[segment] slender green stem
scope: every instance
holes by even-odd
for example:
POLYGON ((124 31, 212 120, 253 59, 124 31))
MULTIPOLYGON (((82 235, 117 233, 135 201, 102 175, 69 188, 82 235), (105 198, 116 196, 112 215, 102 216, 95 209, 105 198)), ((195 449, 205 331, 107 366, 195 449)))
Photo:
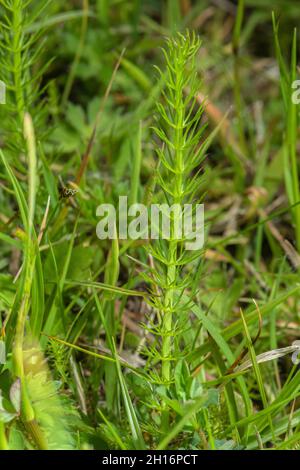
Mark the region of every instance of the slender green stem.
MULTIPOLYGON (((177 245, 177 241, 170 241, 169 252, 170 257, 169 260, 170 264, 167 271, 167 278, 169 285, 169 287, 165 294, 164 304, 163 331, 164 334, 162 340, 162 377, 163 381, 167 386, 170 382, 171 378, 171 364, 170 359, 172 352, 172 336, 171 336, 173 321, 174 299, 174 287, 176 280, 176 267, 175 263, 176 259, 177 245)), ((169 426, 169 413, 168 406, 166 406, 162 415, 162 428, 167 430, 169 426)))
MULTIPOLYGON (((165 383, 169 385, 171 377, 170 375, 171 365, 170 359, 172 356, 172 342, 173 344, 172 334, 174 307, 174 299, 176 288, 176 280, 178 275, 177 262, 178 242, 177 240, 178 226, 179 221, 174 213, 174 218, 170 228, 170 238, 168 250, 169 262, 167 270, 167 278, 168 288, 165 294, 164 308, 165 310, 163 324, 163 330, 164 334, 162 342, 162 378, 165 383)), ((174 196, 173 199, 174 204, 182 205, 183 193, 183 183, 182 176, 184 172, 183 150, 184 144, 184 93, 182 75, 182 70, 177 69, 175 79, 175 118, 174 116, 175 127, 174 144, 175 142, 174 156, 173 160, 176 173, 174 196)), ((169 413, 167 407, 163 413, 163 428, 166 429, 169 425, 169 413)), ((177 67, 181 68, 183 64, 179 63, 177 67)))
MULTIPOLYGON (((300 201, 299 180, 297 154, 297 148, 298 114, 297 105, 293 103, 292 99, 290 97, 287 121, 287 150, 290 161, 291 171, 292 190, 293 198, 292 203, 296 203, 300 201)), ((297 33, 295 29, 293 39, 292 55, 291 74, 291 85, 296 80, 297 70, 297 33)), ((298 205, 294 210, 295 227, 296 235, 296 245, 299 252, 300 249, 300 208, 298 205)))
POLYGON ((24 134, 27 144, 29 166, 28 217, 26 223, 26 236, 24 240, 24 274, 23 295, 18 314, 16 327, 15 340, 13 351, 13 362, 15 375, 21 380, 21 416, 25 426, 33 437, 39 449, 47 449, 47 443, 39 426, 35 419, 35 413, 28 393, 24 365, 23 349, 24 341, 26 320, 30 307, 30 299, 35 267, 36 255, 38 247, 36 238, 34 232, 34 219, 36 192, 37 188, 36 174, 37 166, 34 131, 32 121, 30 115, 25 113, 24 124, 24 134))
POLYGON ((9 450, 9 446, 7 440, 5 430, 5 425, 0 420, 0 450, 9 450))

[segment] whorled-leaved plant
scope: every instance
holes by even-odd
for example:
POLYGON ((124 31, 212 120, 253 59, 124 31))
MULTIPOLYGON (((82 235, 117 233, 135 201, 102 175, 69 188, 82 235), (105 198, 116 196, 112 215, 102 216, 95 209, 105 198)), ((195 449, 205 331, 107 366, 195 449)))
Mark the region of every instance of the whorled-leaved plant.
POLYGON ((39 138, 45 133, 45 108, 42 96, 44 91, 41 85, 43 76, 50 62, 42 63, 41 58, 45 45, 44 28, 35 28, 35 23, 40 20, 48 5, 47 1, 39 2, 32 0, 27 1, 19 0, 0 0, 0 26, 1 30, 0 39, 0 78, 6 85, 6 104, 0 108, 1 125, 0 134, 7 148, 11 149, 10 158, 18 170, 25 173, 24 167, 21 163, 20 154, 25 152, 26 147, 23 136, 23 124, 25 112, 29 112, 32 116, 35 128, 39 138))
MULTIPOLYGON (((162 102, 157 104, 158 116, 158 124, 154 129, 159 141, 156 149, 159 162, 157 173, 157 192, 159 201, 175 208, 168 213, 170 225, 170 235, 166 240, 160 239, 150 245, 149 254, 153 257, 155 267, 146 279, 154 285, 151 303, 157 313, 157 322, 150 321, 150 330, 158 340, 148 350, 151 365, 161 363, 160 373, 149 370, 153 380, 157 385, 164 386, 166 395, 174 382, 174 369, 177 363, 185 357, 186 349, 182 345, 182 334, 186 330, 189 313, 189 302, 182 296, 190 290, 190 299, 193 295, 194 271, 185 269, 188 263, 198 263, 201 258, 199 251, 186 251, 186 243, 189 237, 180 228, 183 213, 177 214, 176 207, 181 207, 182 212, 185 204, 189 204, 194 209, 203 199, 203 188, 204 177, 201 165, 213 134, 203 140, 203 134, 205 127, 200 121, 205 107, 199 105, 197 98, 200 82, 196 67, 196 61, 201 42, 195 34, 189 33, 185 35, 178 34, 173 38, 167 40, 167 46, 163 51, 166 64, 166 72, 159 71, 165 78, 165 87, 162 102)), ((162 429, 168 429, 170 421, 168 406, 162 403, 162 429)))

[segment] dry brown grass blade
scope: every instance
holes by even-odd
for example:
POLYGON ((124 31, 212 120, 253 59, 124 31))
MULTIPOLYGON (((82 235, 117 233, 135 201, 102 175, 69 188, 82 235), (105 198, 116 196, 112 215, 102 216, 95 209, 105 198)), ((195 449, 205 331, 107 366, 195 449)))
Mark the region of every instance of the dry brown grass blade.
POLYGON ((221 142, 223 146, 228 145, 232 148, 233 152, 238 156, 240 160, 246 167, 249 171, 252 170, 252 164, 246 157, 242 151, 231 130, 231 126, 229 121, 225 115, 221 112, 219 108, 215 105, 201 93, 197 93, 197 101, 199 105, 204 106, 207 114, 212 123, 217 126, 222 122, 220 129, 221 142))
POLYGON ((79 185, 83 175, 86 169, 95 140, 96 134, 105 105, 110 94, 111 88, 125 52, 125 49, 123 49, 114 68, 111 78, 107 87, 99 109, 96 117, 92 132, 88 142, 87 147, 82 159, 81 164, 75 179, 76 184, 79 185))
POLYGON ((181 11, 183 16, 186 16, 189 12, 191 9, 191 1, 189 0, 181 0, 180 3, 181 11))
MULTIPOLYGON (((229 375, 233 373, 238 365, 239 365, 244 358, 248 352, 248 347, 245 347, 238 357, 226 372, 225 376, 226 375, 229 375)), ((253 301, 256 307, 258 315, 259 323, 258 327, 258 331, 252 343, 254 345, 257 341, 260 336, 262 329, 262 316, 258 305, 256 301, 253 298, 253 301)))
MULTIPOLYGON (((75 178, 75 187, 80 185, 81 180, 86 169, 88 164, 93 146, 95 142, 96 134, 105 105, 110 94, 111 88, 123 57, 126 49, 123 49, 118 59, 113 71, 111 78, 107 87, 104 95, 99 109, 97 113, 92 131, 85 151, 82 158, 80 166, 75 178)), ((56 220, 55 227, 52 231, 55 233, 64 221, 68 212, 68 209, 70 204, 70 200, 68 199, 63 207, 60 212, 56 220)))
MULTIPOLYGON (((287 258, 294 269, 297 271, 300 269, 300 256, 298 252, 294 246, 286 239, 283 237, 272 221, 267 221, 266 224, 268 228, 273 236, 278 242, 287 256, 287 258)), ((260 215, 265 218, 267 217, 267 213, 265 211, 261 210, 259 211, 260 215)))

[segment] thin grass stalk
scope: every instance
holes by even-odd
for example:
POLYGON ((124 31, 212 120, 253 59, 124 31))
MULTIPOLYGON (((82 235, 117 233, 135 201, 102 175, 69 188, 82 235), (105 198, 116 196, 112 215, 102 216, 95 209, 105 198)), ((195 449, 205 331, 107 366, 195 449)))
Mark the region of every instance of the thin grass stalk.
POLYGON ((0 450, 9 450, 9 447, 6 436, 5 427, 4 423, 0 421, 0 450))
POLYGON ((26 228, 25 249, 25 265, 24 276, 23 295, 22 300, 18 314, 13 352, 13 360, 15 375, 20 379, 21 385, 21 414, 24 424, 40 449, 48 449, 47 443, 42 431, 35 419, 35 413, 28 393, 24 368, 23 347, 24 343, 26 319, 30 308, 30 299, 35 266, 36 254, 36 240, 33 242, 33 225, 37 184, 36 177, 37 165, 35 143, 35 139, 32 121, 29 114, 25 114, 24 123, 24 135, 27 143, 29 163, 29 189, 28 212, 28 223, 26 228))

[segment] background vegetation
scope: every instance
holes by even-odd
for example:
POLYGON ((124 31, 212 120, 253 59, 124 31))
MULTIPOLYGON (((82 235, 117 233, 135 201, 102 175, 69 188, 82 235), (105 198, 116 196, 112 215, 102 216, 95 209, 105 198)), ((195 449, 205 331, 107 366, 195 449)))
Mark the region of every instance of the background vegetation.
POLYGON ((0 449, 296 449, 300 443, 299 370, 291 359, 299 333, 300 214, 298 168, 298 107, 291 101, 292 83, 298 76, 297 34, 294 29, 300 18, 300 8, 294 0, 88 0, 44 1, 0 0, 0 79, 7 85, 7 103, 0 107, 0 356, 0 449), (96 207, 103 202, 116 204, 120 195, 128 195, 131 203, 204 201, 206 244, 201 252, 182 252, 182 243, 172 240, 161 243, 128 240, 100 241, 96 235, 96 207))

